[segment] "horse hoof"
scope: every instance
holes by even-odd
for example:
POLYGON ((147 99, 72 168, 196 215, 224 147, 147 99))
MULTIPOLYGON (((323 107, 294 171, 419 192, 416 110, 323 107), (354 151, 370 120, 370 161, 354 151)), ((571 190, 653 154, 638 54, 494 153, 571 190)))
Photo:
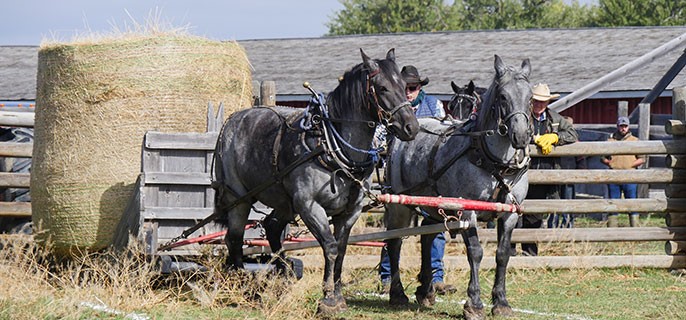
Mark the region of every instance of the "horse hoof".
POLYGON ((509 317, 514 316, 514 312, 510 306, 497 305, 493 307, 491 311, 492 315, 497 316, 509 317))
POLYGON ((476 308, 469 306, 465 305, 463 310, 463 314, 466 320, 481 320, 485 319, 485 314, 483 310, 483 308, 476 308))
POLYGON ((322 315, 333 315, 341 312, 347 310, 347 305, 344 299, 340 298, 341 299, 324 299, 320 300, 318 305, 317 314, 322 315))
POLYGON ((389 300, 389 304, 392 305, 405 305, 409 304, 409 298, 403 293, 402 293, 398 295, 391 295, 389 300))
POLYGON ((423 293, 417 292, 419 291, 418 289, 415 293, 416 299, 417 299, 417 303, 424 307, 430 307, 434 305, 436 296, 434 291, 431 291, 425 294, 423 293))

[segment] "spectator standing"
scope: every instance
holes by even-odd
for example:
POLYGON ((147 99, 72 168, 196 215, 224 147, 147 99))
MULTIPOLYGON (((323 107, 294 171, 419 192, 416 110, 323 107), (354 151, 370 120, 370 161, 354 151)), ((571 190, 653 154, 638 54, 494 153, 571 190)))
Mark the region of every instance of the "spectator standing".
MULTIPOLYGON (((615 155, 602 157, 601 161, 611 169, 636 169, 646 162, 644 156, 634 155, 615 155)), ((620 199, 623 195, 625 199, 633 199, 637 198, 637 184, 633 183, 625 184, 608 184, 609 197, 612 199, 620 199)), ((638 141, 639 139, 633 135, 629 129, 630 122, 628 117, 620 116, 617 121, 617 130, 609 137, 608 141, 638 141)), ((607 227, 618 227, 618 213, 609 213, 607 227)), ((631 212, 629 221, 632 228, 638 226, 638 220, 639 216, 637 212, 631 212)))
MULTIPOLYGON (((578 135, 572 124, 561 116, 560 114, 548 108, 549 102, 559 97, 559 94, 551 94, 547 84, 540 83, 532 87, 532 114, 534 135, 533 142, 540 148, 543 155, 547 155, 552 151, 553 147, 572 143, 578 141, 578 135)), ((560 199, 559 185, 530 185, 526 199, 560 199)), ((530 169, 560 169, 560 158, 554 157, 536 157, 531 160, 530 169)), ((534 215, 525 215, 520 217, 519 226, 522 228, 541 228, 543 216, 538 214, 534 215)), ((532 256, 538 255, 538 248, 536 243, 521 243, 522 254, 532 256)), ((513 247, 513 253, 516 253, 513 247)))
MULTIPOLYGON (((408 101, 410 101, 415 114, 418 118, 427 117, 431 117, 441 119, 445 118, 445 111, 442 102, 436 98, 427 94, 423 89, 429 82, 429 77, 421 77, 417 69, 412 64, 402 67, 401 74, 406 83, 405 93, 408 101)), ((444 282, 444 268, 443 259, 446 242, 444 232, 439 232, 435 237, 432 243, 431 258, 432 276, 433 274, 432 284, 435 290, 439 294, 443 294, 452 293, 457 291, 455 287, 444 282)), ((381 261, 379 267, 379 274, 381 278, 382 287, 382 291, 387 293, 390 282, 390 260, 385 246, 381 252, 381 261)), ((419 208, 423 218, 422 225, 426 225, 431 219, 423 209, 419 208)))

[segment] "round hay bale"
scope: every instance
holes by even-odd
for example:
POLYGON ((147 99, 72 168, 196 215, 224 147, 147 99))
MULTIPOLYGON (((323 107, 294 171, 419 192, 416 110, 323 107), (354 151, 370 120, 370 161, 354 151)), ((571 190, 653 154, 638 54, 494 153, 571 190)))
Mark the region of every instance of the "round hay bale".
POLYGON ((73 253, 77 250, 99 250, 110 245, 120 219, 133 193, 134 185, 140 170, 141 146, 145 132, 151 130, 165 132, 206 132, 207 104, 224 103, 226 115, 251 106, 252 86, 250 66, 244 50, 235 42, 218 42, 199 37, 180 35, 157 35, 151 36, 124 37, 100 42, 44 45, 39 49, 33 163, 31 182, 33 220, 38 229, 37 240, 48 241, 57 254, 73 253))

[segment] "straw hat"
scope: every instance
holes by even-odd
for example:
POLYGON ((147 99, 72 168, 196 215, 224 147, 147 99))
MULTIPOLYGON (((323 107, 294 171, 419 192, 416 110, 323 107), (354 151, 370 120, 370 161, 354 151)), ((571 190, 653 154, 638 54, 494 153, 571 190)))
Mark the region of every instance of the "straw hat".
POLYGON ((561 95, 557 94, 552 94, 551 96, 550 90, 547 84, 540 83, 535 85, 534 85, 532 89, 533 95, 533 99, 540 101, 549 101, 551 100, 556 99, 561 95))

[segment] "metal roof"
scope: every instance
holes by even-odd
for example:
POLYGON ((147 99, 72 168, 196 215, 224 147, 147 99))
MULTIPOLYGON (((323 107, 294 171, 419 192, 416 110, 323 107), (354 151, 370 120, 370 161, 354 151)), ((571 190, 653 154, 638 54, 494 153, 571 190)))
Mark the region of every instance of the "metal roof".
MULTIPOLYGON (((336 86, 338 77, 348 69, 362 61, 359 52, 361 47, 369 57, 382 58, 390 48, 394 48, 399 65, 414 64, 422 75, 431 78, 426 90, 433 94, 451 94, 450 80, 462 85, 473 79, 480 86, 487 86, 492 79, 494 54, 500 55, 507 64, 519 65, 523 59, 529 58, 532 66, 531 83, 547 82, 554 92, 569 93, 607 74, 681 35, 686 34, 686 27, 627 27, 622 28, 550 29, 468 31, 363 35, 307 38, 249 40, 238 41, 245 49, 254 69, 253 80, 276 80, 277 95, 308 95, 301 83, 308 80, 317 90, 330 91, 336 86)), ((0 100, 34 100, 36 91, 37 46, 0 46, 0 100)), ((683 52, 686 44, 604 88, 604 92, 646 91, 652 88, 683 52)), ((686 75, 682 71, 667 88, 686 85, 686 75)))

